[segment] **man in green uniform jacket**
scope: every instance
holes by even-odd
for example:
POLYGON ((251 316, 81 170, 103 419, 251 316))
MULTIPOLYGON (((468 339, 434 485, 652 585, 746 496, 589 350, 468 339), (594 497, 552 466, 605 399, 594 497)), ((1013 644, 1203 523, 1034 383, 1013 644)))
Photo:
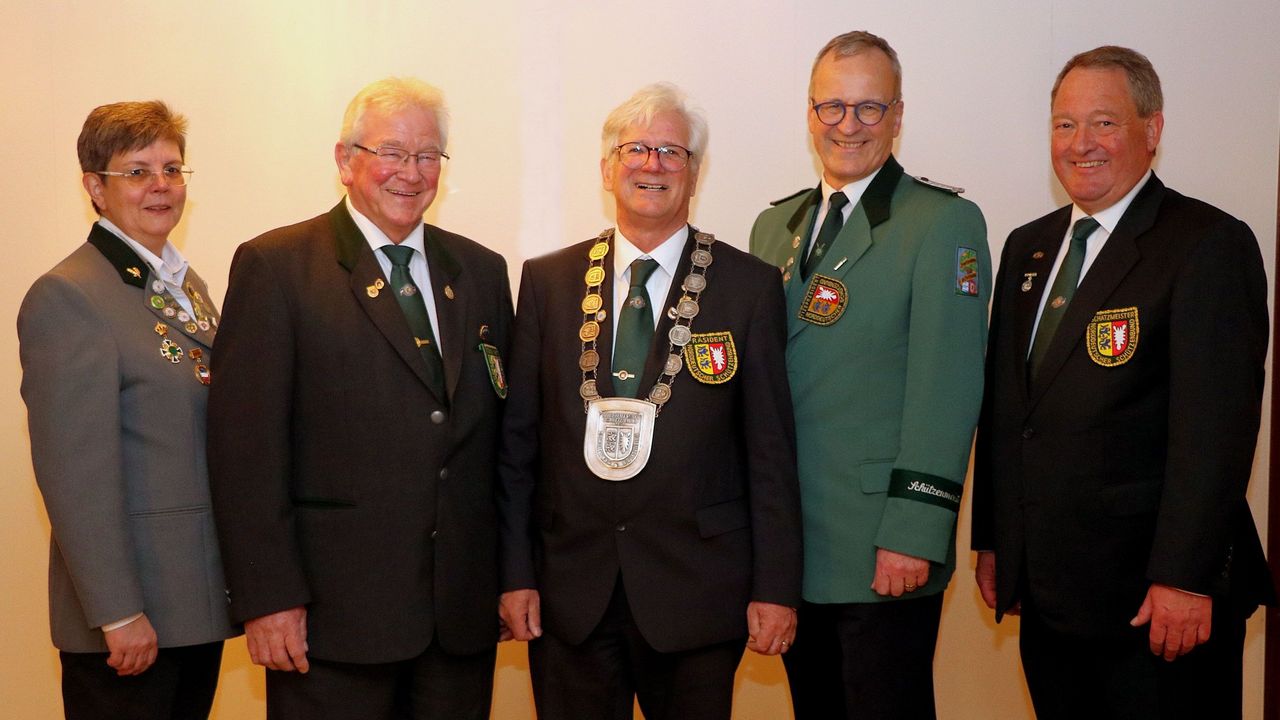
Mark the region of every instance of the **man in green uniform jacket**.
POLYGON ((932 662, 944 591, 954 569, 955 524, 981 399, 990 267, 984 220, 977 206, 956 196, 959 190, 908 177, 891 153, 902 119, 901 72, 895 51, 881 38, 861 31, 834 38, 818 55, 811 78, 809 128, 824 169, 821 185, 779 201, 759 215, 751 235, 751 252, 780 267, 787 295, 789 322, 787 362, 796 416, 804 528, 804 596, 795 648, 785 657, 797 720, 830 716, 831 707, 843 707, 847 718, 934 718, 932 662))

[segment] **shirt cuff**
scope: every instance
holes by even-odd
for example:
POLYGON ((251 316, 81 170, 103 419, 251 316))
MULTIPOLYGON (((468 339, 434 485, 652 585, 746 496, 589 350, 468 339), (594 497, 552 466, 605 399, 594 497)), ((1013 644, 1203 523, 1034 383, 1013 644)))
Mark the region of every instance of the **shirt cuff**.
POLYGON ((101 629, 104 633, 118 629, 131 623, 142 617, 144 613, 140 612, 131 616, 102 626, 101 629))

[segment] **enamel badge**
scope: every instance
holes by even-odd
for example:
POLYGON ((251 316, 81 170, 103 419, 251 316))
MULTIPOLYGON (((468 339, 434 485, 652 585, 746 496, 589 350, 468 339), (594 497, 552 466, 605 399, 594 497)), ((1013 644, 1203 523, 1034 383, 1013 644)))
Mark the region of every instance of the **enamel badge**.
POLYGON ((494 345, 487 343, 480 343, 477 349, 482 350, 492 387, 499 398, 506 399, 508 392, 508 388, 498 349, 494 345))
POLYGON ((799 319, 818 325, 825 326, 835 323, 842 315, 848 303, 848 292, 846 286, 839 280, 815 273, 810 282, 798 315, 799 319))
POLYGON ((1106 367, 1121 365, 1129 361, 1136 350, 1139 338, 1139 321, 1138 310, 1135 306, 1126 308, 1098 311, 1089 323, 1085 336, 1086 347, 1090 358, 1099 365, 1106 367))
POLYGON ((692 335, 691 340, 683 349, 684 363, 692 377, 699 382, 706 384, 722 384, 733 378, 736 372, 738 362, 733 337, 729 331, 713 333, 697 333, 692 335))
POLYGON ((978 256, 976 250, 962 246, 957 248, 956 286, 955 293, 959 295, 977 297, 979 293, 978 280, 978 256))

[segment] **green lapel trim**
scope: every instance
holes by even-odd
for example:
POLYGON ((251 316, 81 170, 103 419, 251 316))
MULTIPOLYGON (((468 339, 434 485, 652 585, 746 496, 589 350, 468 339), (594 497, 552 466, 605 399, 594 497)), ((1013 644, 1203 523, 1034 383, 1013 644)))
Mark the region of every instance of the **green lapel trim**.
POLYGON ((873 228, 889 219, 891 212, 891 203, 893 194, 904 172, 901 166, 891 154, 878 173, 864 192, 860 200, 870 226, 873 228))
POLYGON ((344 197, 328 214, 331 227, 334 233, 336 255, 339 262, 349 272, 353 271, 360 257, 362 250, 368 247, 368 243, 347 210, 344 197))
POLYGON ((443 245, 432 231, 437 229, 427 223, 424 228, 424 244, 426 257, 433 276, 433 285, 436 271, 443 273, 443 279, 454 280, 461 271, 461 265, 458 261, 443 245))
POLYGON ((121 239, 99 224, 93 223, 87 241, 91 244, 110 262, 120 275, 124 283, 140 288, 146 288, 145 277, 152 269, 121 239))
MULTIPOLYGON (((808 191, 809 195, 800 203, 786 224, 789 232, 793 235, 799 234, 802 226, 811 231, 812 218, 816 215, 815 211, 821 200, 821 186, 808 191)), ((806 245, 810 234, 802 235, 801 246, 806 245)))

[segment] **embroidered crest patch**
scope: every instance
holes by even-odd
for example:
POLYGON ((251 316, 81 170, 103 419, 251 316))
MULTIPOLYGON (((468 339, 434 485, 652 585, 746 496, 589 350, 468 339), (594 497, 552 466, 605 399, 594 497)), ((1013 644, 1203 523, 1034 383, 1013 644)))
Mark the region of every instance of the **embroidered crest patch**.
POLYGON ((979 295, 978 278, 978 253, 973 249, 961 246, 957 248, 957 261, 955 294, 975 297, 979 295))
POLYGON ((694 380, 706 384, 722 384, 733 378, 736 372, 738 362, 733 337, 729 331, 693 334, 691 340, 683 349, 685 364, 694 380))
POLYGON ((499 398, 506 399, 508 392, 508 388, 499 352, 495 345, 487 343, 480 343, 478 348, 483 353, 492 387, 499 398))
POLYGON ((1086 347, 1090 358, 1096 363, 1105 367, 1117 366, 1129 361, 1136 350, 1139 339, 1139 315, 1136 307, 1098 311, 1089 323, 1085 336, 1086 347))
POLYGON ((842 315, 848 303, 848 292, 846 286, 839 280, 826 276, 815 274, 811 280, 798 314, 799 319, 818 325, 825 326, 835 323, 842 315))

